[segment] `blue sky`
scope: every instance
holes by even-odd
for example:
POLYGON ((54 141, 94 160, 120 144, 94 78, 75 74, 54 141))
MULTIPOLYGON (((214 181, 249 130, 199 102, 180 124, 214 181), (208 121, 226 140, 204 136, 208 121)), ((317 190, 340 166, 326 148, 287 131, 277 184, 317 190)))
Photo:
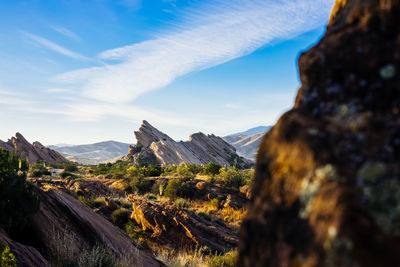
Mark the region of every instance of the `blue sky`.
POLYGON ((38 140, 45 144, 67 143, 78 144, 109 140, 134 142, 133 133, 144 119, 176 139, 187 139, 190 133, 201 131, 222 136, 256 126, 273 124, 282 113, 292 106, 298 86, 297 59, 300 53, 317 42, 322 35, 334 0, 220 0, 216 1, 194 0, 89 0, 85 1, 71 0, 58 1, 32 0, 28 1, 0 0, 0 112, 2 119, 0 130, 0 139, 5 140, 19 131, 30 141, 38 140))

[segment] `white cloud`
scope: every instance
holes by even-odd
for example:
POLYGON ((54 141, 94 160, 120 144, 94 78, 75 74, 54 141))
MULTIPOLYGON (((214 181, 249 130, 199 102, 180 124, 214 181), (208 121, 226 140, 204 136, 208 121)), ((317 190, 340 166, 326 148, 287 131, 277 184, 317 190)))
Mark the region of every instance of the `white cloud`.
POLYGON ((55 43, 44 38, 27 32, 23 32, 23 34, 35 43, 41 46, 58 53, 71 58, 79 60, 88 60, 88 58, 84 56, 72 51, 65 48, 55 43))
POLYGON ((65 36, 78 42, 81 42, 81 38, 76 34, 73 32, 72 31, 60 26, 58 26, 54 25, 56 26, 51 26, 52 29, 57 32, 65 36))
POLYGON ((118 60, 118 62, 99 67, 86 68, 62 74, 56 77, 55 81, 71 83, 80 88, 85 96, 111 103, 128 103, 144 93, 161 88, 169 84, 182 75, 214 66, 251 53, 257 49, 273 41, 288 39, 313 29, 327 22, 329 13, 333 4, 334 0, 257 0, 237 1, 218 1, 214 4, 204 5, 197 10, 191 9, 183 12, 181 23, 155 39, 105 51, 98 56, 103 60, 118 60))

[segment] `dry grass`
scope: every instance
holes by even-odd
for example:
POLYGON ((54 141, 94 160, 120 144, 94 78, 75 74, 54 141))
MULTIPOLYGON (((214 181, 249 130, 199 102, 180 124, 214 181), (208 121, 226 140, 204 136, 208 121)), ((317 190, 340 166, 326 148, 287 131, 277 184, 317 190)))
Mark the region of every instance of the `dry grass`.
POLYGON ((168 267, 234 267, 236 261, 237 255, 237 251, 235 250, 229 252, 224 255, 203 255, 200 250, 196 250, 192 252, 185 252, 173 253, 166 250, 162 250, 157 254, 156 258, 164 263, 168 267))

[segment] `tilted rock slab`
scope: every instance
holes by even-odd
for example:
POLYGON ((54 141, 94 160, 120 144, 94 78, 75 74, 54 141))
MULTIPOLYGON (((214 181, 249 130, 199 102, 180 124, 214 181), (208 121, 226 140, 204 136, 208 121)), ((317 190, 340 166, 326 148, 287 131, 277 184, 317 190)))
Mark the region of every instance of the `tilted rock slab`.
POLYGON ((158 163, 166 165, 177 165, 184 163, 206 164, 212 162, 222 165, 230 166, 235 164, 235 159, 241 161, 237 163, 251 164, 251 161, 239 157, 236 153, 236 149, 221 138, 214 135, 206 135, 200 132, 198 133, 192 134, 187 142, 177 142, 165 134, 155 128, 146 121, 143 121, 142 125, 135 133, 137 144, 142 147, 142 151, 136 151, 131 147, 130 152, 136 159, 141 156, 149 156, 153 153, 158 163))
POLYGON ((400 266, 400 64, 400 0, 365 0, 337 1, 325 35, 318 44, 300 57, 299 64, 302 86, 297 96, 294 108, 282 116, 260 145, 256 166, 256 175, 248 215, 241 227, 238 266, 400 266))
POLYGON ((153 256, 150 251, 138 248, 134 242, 127 234, 100 215, 94 212, 81 202, 69 194, 58 189, 50 186, 42 190, 37 188, 36 192, 41 199, 40 210, 32 216, 33 239, 46 251, 58 246, 59 238, 66 234, 70 234, 74 237, 69 246, 76 246, 78 251, 83 252, 95 245, 103 245, 108 248, 121 258, 128 258, 134 266, 164 266, 161 262, 157 261, 153 256))
POLYGON ((52 163, 66 163, 70 162, 59 153, 42 145, 40 142, 33 142, 33 144, 29 143, 20 133, 16 133, 16 136, 12 138, 6 142, 0 140, 0 147, 1 147, 9 151, 13 151, 17 156, 22 157, 27 159, 30 164, 37 163, 38 161, 42 161, 52 163))

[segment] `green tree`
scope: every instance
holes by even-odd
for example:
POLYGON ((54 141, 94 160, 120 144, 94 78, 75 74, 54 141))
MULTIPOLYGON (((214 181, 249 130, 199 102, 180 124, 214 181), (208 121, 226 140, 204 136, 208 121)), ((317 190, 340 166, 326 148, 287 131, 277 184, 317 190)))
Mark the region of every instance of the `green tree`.
POLYGON ((219 174, 219 172, 221 168, 221 166, 220 165, 213 162, 209 162, 204 168, 204 174, 207 175, 214 176, 218 174, 219 174))
POLYGON ((33 184, 26 182, 26 173, 28 170, 28 165, 25 159, 21 159, 8 151, 0 148, 0 226, 7 231, 9 231, 21 229, 27 225, 28 221, 28 215, 38 210, 39 206, 39 199, 33 192, 33 184))

